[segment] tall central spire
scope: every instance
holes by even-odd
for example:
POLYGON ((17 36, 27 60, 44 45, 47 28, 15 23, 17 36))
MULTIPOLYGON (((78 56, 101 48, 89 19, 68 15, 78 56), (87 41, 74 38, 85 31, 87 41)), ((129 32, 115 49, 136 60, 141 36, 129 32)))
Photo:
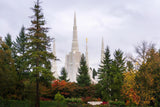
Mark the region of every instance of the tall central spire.
POLYGON ((86 62, 89 69, 89 65, 88 56, 88 39, 86 37, 86 62))
MULTIPOLYGON (((56 60, 54 58, 52 61, 52 66, 51 71, 52 71, 55 78, 58 79, 57 67, 56 60)), ((53 55, 56 56, 56 52, 55 39, 53 41, 53 55)))
POLYGON ((76 13, 74 11, 74 26, 76 26, 76 13))
POLYGON ((103 38, 102 36, 102 40, 101 53, 101 63, 103 61, 104 57, 104 43, 103 38))
POLYGON ((76 18, 76 13, 74 13, 74 21, 73 30, 73 34, 72 47, 72 53, 74 51, 79 52, 78 41, 77 37, 78 39, 77 35, 77 31, 76 18))

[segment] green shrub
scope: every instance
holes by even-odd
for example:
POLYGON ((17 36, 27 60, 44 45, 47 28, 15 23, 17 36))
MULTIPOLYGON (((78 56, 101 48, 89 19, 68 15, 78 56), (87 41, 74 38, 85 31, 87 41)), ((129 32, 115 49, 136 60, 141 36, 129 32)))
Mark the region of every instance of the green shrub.
POLYGON ((62 95, 58 92, 55 96, 54 100, 58 102, 65 102, 65 99, 63 95, 62 95))

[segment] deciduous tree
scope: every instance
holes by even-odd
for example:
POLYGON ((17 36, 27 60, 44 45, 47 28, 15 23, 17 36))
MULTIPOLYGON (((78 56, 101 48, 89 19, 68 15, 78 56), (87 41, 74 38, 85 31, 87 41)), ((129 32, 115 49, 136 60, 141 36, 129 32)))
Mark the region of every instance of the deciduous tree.
MULTIPOLYGON (((144 105, 149 104, 152 99, 154 102, 158 102, 156 103, 159 104, 160 100, 160 89, 159 91, 160 86, 159 82, 160 78, 160 56, 158 52, 155 48, 151 48, 153 49, 148 50, 146 54, 147 60, 146 58, 146 62, 142 62, 144 63, 140 66, 139 72, 138 70, 137 74, 135 78, 136 82, 136 90, 140 92, 138 93, 141 97, 141 104, 144 105)), ((158 105, 156 105, 158 106, 160 105, 158 105)))
POLYGON ((4 98, 8 98, 14 94, 15 92, 16 76, 15 68, 13 59, 11 55, 11 50, 8 45, 4 44, 6 43, 4 42, 0 39, 0 96, 2 96, 4 98))

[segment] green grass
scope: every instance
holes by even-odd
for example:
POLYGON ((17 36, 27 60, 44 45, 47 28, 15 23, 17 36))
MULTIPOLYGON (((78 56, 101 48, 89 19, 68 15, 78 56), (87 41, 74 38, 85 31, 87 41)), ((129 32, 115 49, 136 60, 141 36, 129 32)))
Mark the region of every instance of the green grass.
POLYGON ((40 106, 41 107, 67 107, 67 104, 63 102, 62 104, 62 102, 48 101, 41 101, 40 106))
MULTIPOLYGON (((34 107, 34 104, 32 102, 28 101, 21 101, 11 100, 7 101, 8 100, 4 101, 0 101, 0 107, 34 107)), ((51 101, 41 101, 40 103, 40 107, 67 107, 67 105, 68 104, 59 102, 51 101)))

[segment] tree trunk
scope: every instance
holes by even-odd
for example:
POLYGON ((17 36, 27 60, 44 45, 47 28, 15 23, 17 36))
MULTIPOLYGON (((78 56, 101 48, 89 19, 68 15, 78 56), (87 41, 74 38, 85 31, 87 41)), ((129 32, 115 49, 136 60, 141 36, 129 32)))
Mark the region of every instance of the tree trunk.
POLYGON ((37 74, 36 83, 36 102, 35 107, 40 107, 40 103, 39 92, 39 73, 37 74))

